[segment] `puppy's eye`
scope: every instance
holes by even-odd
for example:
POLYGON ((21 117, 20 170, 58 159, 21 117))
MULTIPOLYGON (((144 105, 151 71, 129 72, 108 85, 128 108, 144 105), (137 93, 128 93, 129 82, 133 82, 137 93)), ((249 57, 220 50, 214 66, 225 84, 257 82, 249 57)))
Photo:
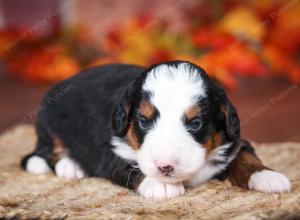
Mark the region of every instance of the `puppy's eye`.
POLYGON ((150 128, 151 124, 151 121, 146 118, 142 116, 138 116, 138 125, 142 130, 146 130, 150 128))
POLYGON ((200 118, 196 118, 191 121, 187 123, 187 127, 189 131, 195 132, 199 130, 200 130, 200 129, 202 126, 202 120, 200 118))

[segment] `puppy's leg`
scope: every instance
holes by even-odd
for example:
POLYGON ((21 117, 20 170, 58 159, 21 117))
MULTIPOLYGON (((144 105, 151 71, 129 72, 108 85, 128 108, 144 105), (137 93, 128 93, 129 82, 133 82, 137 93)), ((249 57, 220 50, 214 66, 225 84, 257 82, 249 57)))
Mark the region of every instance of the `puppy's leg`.
POLYGON ((184 193, 184 188, 182 184, 167 184, 160 181, 154 178, 146 176, 142 173, 138 166, 135 162, 129 162, 121 158, 114 153, 110 150, 103 150, 97 154, 102 156, 98 159, 99 163, 95 172, 94 171, 94 175, 100 177, 110 179, 114 183, 128 188, 136 191, 142 196, 146 198, 152 198, 159 199, 170 198, 178 196, 184 193))
POLYGON ((37 133, 38 137, 37 144, 36 148, 34 152, 24 157, 21 163, 22 167, 27 171, 32 173, 39 174, 47 173, 54 170, 57 176, 66 178, 71 179, 80 179, 85 177, 85 173, 81 168, 78 163, 71 159, 67 155, 67 150, 64 146, 62 142, 57 136, 51 135, 41 126, 37 126, 37 133))
POLYGON ((162 199, 169 198, 173 198, 182 195, 185 191, 184 187, 182 183, 172 184, 168 183, 164 183, 154 178, 150 177, 145 177, 143 181, 140 184, 137 190, 139 194, 146 198, 162 199))
POLYGON ((27 171, 32 173, 39 174, 50 172, 52 167, 51 168, 50 157, 52 150, 53 146, 53 143, 51 138, 47 133, 43 132, 38 132, 38 137, 37 144, 36 148, 34 152, 24 157, 21 162, 21 166, 27 171))
POLYGON ((291 190, 291 184, 287 177, 280 173, 272 170, 264 165, 263 164, 256 155, 254 149, 249 143, 245 141, 241 141, 242 146, 239 152, 231 163, 227 169, 227 177, 232 184, 245 188, 246 188, 267 193, 274 193, 287 192, 291 190))
POLYGON ((55 165, 55 172, 58 177, 60 177, 68 179, 81 179, 85 177, 86 175, 82 168, 81 167, 77 162, 72 159, 68 157, 63 157, 65 158, 61 158, 55 165))

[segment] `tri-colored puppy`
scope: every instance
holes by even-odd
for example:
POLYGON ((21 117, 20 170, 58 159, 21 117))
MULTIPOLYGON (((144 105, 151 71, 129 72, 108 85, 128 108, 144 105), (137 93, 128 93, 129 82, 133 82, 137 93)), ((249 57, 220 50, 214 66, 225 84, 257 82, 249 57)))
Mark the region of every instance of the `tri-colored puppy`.
POLYGON ((101 66, 86 70, 79 74, 54 86, 46 96, 42 104, 43 108, 39 113, 36 125, 38 139, 35 151, 23 159, 22 164, 27 171, 34 173, 44 173, 54 170, 57 176, 67 178, 81 178, 92 176, 106 178, 119 185, 133 189, 146 198, 155 198, 159 199, 176 197, 184 193, 186 187, 194 187, 214 178, 222 180, 227 179, 233 184, 245 188, 270 193, 290 191, 291 183, 285 176, 263 165, 256 155, 252 146, 246 141, 240 139, 240 130, 239 119, 235 109, 227 97, 223 89, 210 79, 203 69, 191 63, 183 61, 176 61, 158 64, 145 69, 138 66, 118 64, 101 66))

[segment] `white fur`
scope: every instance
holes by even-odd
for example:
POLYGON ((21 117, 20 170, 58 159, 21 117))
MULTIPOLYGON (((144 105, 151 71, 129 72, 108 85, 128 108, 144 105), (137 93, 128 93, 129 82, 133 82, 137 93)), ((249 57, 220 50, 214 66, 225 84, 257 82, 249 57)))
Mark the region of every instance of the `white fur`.
POLYGON ((203 166, 201 166, 195 174, 187 181, 185 183, 187 186, 194 187, 206 182, 211 179, 211 178, 225 169, 228 165, 234 158, 239 149, 236 149, 236 151, 232 153, 233 154, 229 157, 224 157, 224 151, 230 147, 232 143, 222 145, 217 148, 213 151, 205 162, 203 166), (224 163, 216 165, 211 162, 214 160, 221 161, 225 162, 224 163))
POLYGON ((200 73, 195 70, 191 72, 189 66, 186 62, 185 64, 180 64, 178 68, 172 67, 165 65, 161 65, 152 70, 146 77, 145 82, 143 86, 143 90, 152 92, 153 96, 151 100, 154 105, 162 110, 165 110, 169 112, 173 112, 172 105, 174 105, 182 111, 186 110, 189 107, 196 102, 199 97, 206 97, 205 88, 204 83, 200 75, 200 73))
POLYGON ((111 144, 116 147, 113 149, 114 153, 121 157, 122 158, 126 160, 135 161, 137 160, 137 158, 135 150, 121 139, 117 137, 113 137, 111 143, 111 144))
POLYGON ((84 172, 81 168, 80 165, 71 159, 67 157, 65 157, 58 161, 55 166, 55 172, 58 177, 60 177, 68 179, 81 179, 85 177, 85 173, 84 172))
POLYGON ((213 150, 213 152, 211 152, 208 158, 208 161, 216 160, 218 161, 222 161, 228 163, 225 166, 233 160, 235 158, 237 151, 238 153, 240 148, 236 148, 234 153, 233 151, 232 154, 228 156, 224 156, 224 154, 228 148, 230 148, 232 145, 232 143, 228 143, 223 145, 222 145, 213 150))
POLYGON ((29 158, 26 165, 26 170, 29 172, 36 174, 41 174, 50 172, 51 170, 46 161, 46 160, 41 157, 37 156, 33 156, 29 158))
POLYGON ((262 170, 262 171, 252 174, 248 183, 248 185, 249 189, 263 192, 268 193, 274 193, 289 192, 291 189, 291 184, 287 177, 280 173, 275 171, 267 170, 262 170))
POLYGON ((141 170, 147 175, 153 177, 158 178, 164 182, 177 182, 185 180, 193 174, 205 161, 205 149, 202 145, 195 141, 193 137, 187 131, 183 123, 182 119, 186 111, 191 107, 196 104, 199 99, 206 96, 204 84, 200 75, 197 71, 191 71, 188 64, 180 64, 178 68, 162 65, 150 72, 146 78, 142 89, 151 93, 150 102, 159 110, 159 115, 154 126, 149 131, 146 135, 140 149, 137 152, 137 160, 141 170), (175 164, 172 178, 164 177, 158 170, 155 161, 166 164, 175 164))
POLYGON ((137 190, 139 194, 146 198, 163 199, 169 198, 173 198, 181 195, 184 194, 185 190, 183 184, 179 183, 180 184, 172 184, 164 183, 154 178, 150 177, 145 177, 144 179, 139 186, 137 190))

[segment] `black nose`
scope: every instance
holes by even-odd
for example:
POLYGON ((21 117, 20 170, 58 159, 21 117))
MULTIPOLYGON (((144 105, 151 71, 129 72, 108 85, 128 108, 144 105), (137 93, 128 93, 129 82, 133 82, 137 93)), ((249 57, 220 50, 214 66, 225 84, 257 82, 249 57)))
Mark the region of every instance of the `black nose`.
POLYGON ((172 172, 174 171, 174 167, 170 165, 168 165, 166 166, 158 167, 159 171, 164 174, 167 175, 172 172))

